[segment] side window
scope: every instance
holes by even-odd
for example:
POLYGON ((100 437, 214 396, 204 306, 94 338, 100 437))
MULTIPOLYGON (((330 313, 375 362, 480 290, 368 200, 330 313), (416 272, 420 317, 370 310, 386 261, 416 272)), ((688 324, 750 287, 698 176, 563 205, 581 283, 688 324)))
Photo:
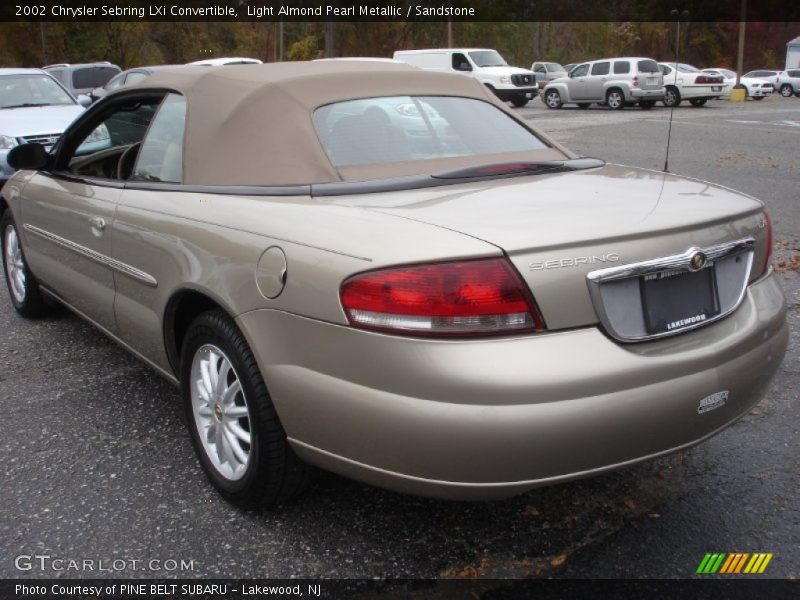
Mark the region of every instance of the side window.
POLYGON ((66 83, 64 79, 64 69, 47 69, 46 72, 55 78, 64 85, 66 83))
POLYGON ((468 60, 464 54, 460 53, 454 53, 452 56, 452 69, 459 71, 471 71, 472 69, 468 60))
POLYGON ((789 76, 793 78, 797 78, 800 77, 800 70, 790 70, 792 71, 788 71, 789 76))
POLYGON ((630 72, 630 63, 626 61, 618 61, 614 63, 613 72, 616 74, 626 74, 630 72))
POLYGON ((70 139, 65 141, 66 163, 66 170, 74 174, 112 179, 128 179, 141 144, 162 98, 154 97, 144 101, 140 99, 124 101, 115 105, 112 110, 90 133, 79 140, 70 139))
POLYGON ((591 75, 606 75, 609 73, 610 63, 608 62, 600 62, 596 63, 592 66, 591 75))
POLYGON ((544 65, 540 64, 536 64, 534 67, 534 72, 541 73, 546 73, 546 71, 544 65))
POLYGON ((673 70, 669 67, 664 65, 660 65, 659 67, 663 75, 667 75, 671 73, 672 71, 673 70))
POLYGON ((587 76, 589 69, 589 64, 583 64, 574 68, 571 73, 573 77, 578 77, 587 76))
POLYGON ((186 111, 186 102, 183 96, 176 94, 168 94, 158 111, 142 144, 131 179, 138 180, 177 183, 182 182, 182 156, 186 111))

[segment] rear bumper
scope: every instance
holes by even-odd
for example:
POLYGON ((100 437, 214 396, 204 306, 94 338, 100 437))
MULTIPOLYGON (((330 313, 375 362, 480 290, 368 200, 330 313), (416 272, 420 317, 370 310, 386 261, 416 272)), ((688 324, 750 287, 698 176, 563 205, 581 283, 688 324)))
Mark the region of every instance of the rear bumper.
POLYGON ((410 493, 455 499, 485 499, 509 496, 531 488, 603 472, 693 445, 732 423, 757 402, 780 363, 788 342, 784 297, 775 277, 770 275, 749 287, 744 303, 729 317, 697 331, 655 342, 620 346, 595 328, 482 341, 440 341, 403 338, 365 332, 268 310, 254 311, 237 318, 255 353, 295 452, 310 463, 370 483, 410 493), (698 414, 700 400, 721 391, 729 392, 726 404, 698 414))
POLYGON ((662 100, 664 96, 664 89, 662 88, 652 90, 648 90, 636 88, 630 88, 630 95, 632 100, 651 100, 655 101, 662 100))

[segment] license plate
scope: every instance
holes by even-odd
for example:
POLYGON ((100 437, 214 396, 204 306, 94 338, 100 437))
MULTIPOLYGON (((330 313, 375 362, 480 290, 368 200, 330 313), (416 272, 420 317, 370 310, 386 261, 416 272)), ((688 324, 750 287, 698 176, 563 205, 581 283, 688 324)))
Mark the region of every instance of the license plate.
POLYGON ((659 83, 658 82, 658 78, 656 77, 648 77, 647 80, 647 84, 651 85, 659 83))
POLYGON ((722 87, 720 86, 712 86, 712 91, 717 92, 721 91, 722 89, 722 87))
POLYGON ((647 334, 658 334, 678 330, 701 323, 719 314, 720 306, 716 283, 714 266, 695 272, 685 272, 667 271, 647 275, 641 278, 640 285, 647 334))

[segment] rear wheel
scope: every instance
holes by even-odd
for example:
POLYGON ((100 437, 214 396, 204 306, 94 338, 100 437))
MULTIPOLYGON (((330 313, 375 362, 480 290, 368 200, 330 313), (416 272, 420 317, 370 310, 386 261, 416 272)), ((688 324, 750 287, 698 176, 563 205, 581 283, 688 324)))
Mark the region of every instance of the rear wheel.
POLYGON ((512 97, 511 101, 512 105, 518 108, 521 108, 527 105, 529 101, 527 97, 523 94, 519 94, 512 97))
POLYGON ((707 99, 703 98, 696 98, 688 100, 693 107, 701 107, 705 105, 707 101, 707 99))
POLYGON ((621 110, 625 108, 625 100, 624 95, 621 90, 616 88, 612 88, 607 92, 606 97, 606 102, 609 107, 613 110, 621 110))
POLYGON ((590 103, 578 103, 577 106, 581 109, 587 109, 590 107, 590 103))
POLYGON ((791 85, 787 84, 785 84, 780 87, 780 92, 783 97, 790 97, 794 94, 794 90, 793 90, 791 85))
POLYGON ((198 458, 210 481, 227 500, 246 508, 270 507, 292 501, 305 487, 310 469, 292 451, 253 355, 236 324, 223 311, 215 310, 201 314, 189 327, 182 346, 181 381, 186 419, 198 458))
POLYGON ((679 106, 681 102, 681 96, 679 91, 676 87, 672 86, 668 86, 665 91, 663 102, 664 106, 668 107, 672 107, 679 106))
POLYGON ((17 312, 24 317, 31 318, 42 316, 48 313, 50 308, 45 301, 39 287, 38 281, 29 270, 23 251, 18 231, 10 210, 6 210, 0 220, 0 232, 2 232, 3 263, 6 281, 12 303, 17 312))
POLYGON ((557 109, 561 108, 563 103, 559 92, 554 89, 550 89, 545 94, 544 101, 548 108, 553 109, 557 109))
POLYGON ((655 101, 651 100, 646 101, 642 100, 643 101, 639 101, 639 105, 642 109, 647 110, 652 109, 655 105, 655 101))

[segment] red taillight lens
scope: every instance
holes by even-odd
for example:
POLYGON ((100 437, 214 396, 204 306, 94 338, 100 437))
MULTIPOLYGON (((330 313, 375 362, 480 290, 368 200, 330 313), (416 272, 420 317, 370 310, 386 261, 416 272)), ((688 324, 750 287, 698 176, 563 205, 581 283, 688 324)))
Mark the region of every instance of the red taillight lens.
POLYGON ((639 81, 638 76, 634 76, 632 79, 632 84, 634 87, 638 87, 639 83, 639 81))
POLYGON ((763 216, 765 221, 766 233, 766 242, 767 244, 765 253, 765 257, 762 270, 762 274, 767 272, 771 261, 773 249, 773 231, 771 219, 768 212, 764 209, 763 216))
POLYGON ((714 76, 705 76, 701 75, 696 77, 695 82, 697 84, 709 84, 722 83, 722 78, 714 76))
POLYGON ((342 304, 349 321, 355 327, 419 335, 484 335, 538 331, 544 329, 544 323, 532 297, 517 272, 506 259, 498 258, 404 266, 363 273, 345 280, 340 291, 342 304))

